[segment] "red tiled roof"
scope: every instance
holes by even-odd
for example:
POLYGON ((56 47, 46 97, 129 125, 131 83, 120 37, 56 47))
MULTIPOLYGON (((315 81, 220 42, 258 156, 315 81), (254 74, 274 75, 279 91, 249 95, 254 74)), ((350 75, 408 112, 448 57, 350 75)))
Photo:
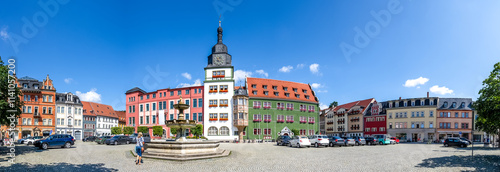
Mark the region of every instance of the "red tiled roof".
POLYGON ((96 115, 109 117, 118 118, 118 117, 113 108, 109 105, 99 104, 101 103, 88 102, 82 101, 82 104, 84 104, 84 110, 85 108, 85 103, 87 103, 89 104, 91 108, 90 110, 88 108, 87 110, 88 114, 92 109, 92 112, 96 115))
POLYGON ((119 121, 125 121, 126 116, 126 112, 124 111, 115 111, 115 112, 117 115, 119 119, 119 121))
POLYGON ((294 82, 270 79, 254 78, 247 77, 247 85, 249 97, 253 97, 277 99, 285 99, 299 101, 307 102, 318 103, 317 99, 312 90, 309 84, 298 83, 294 82), (264 95, 264 91, 268 91, 268 95, 264 95), (273 89, 273 85, 277 87, 277 90, 273 89), (267 85, 267 89, 262 88, 265 85, 267 85), (298 99, 295 94, 300 94, 298 99), (278 96, 275 95, 274 92, 278 92, 278 96), (286 96, 285 93, 289 93, 289 97, 286 96), (287 87, 287 91, 284 90, 284 87, 287 87), (309 100, 304 96, 309 96, 309 100), (297 92, 294 92, 295 87, 297 90, 297 92), (256 95, 252 92, 257 91, 256 95), (253 85, 257 86, 254 89, 253 85), (304 93, 303 91, 304 90, 308 93, 304 93))
POLYGON ((358 105, 362 106, 363 108, 362 112, 367 108, 372 101, 374 101, 374 99, 372 98, 364 100, 363 100, 351 102, 346 104, 338 105, 340 106, 335 107, 334 112, 335 112, 340 109, 343 108, 347 110, 345 111, 349 111, 353 106, 358 105))
POLYGON ((92 116, 96 116, 95 113, 91 113, 92 109, 93 111, 91 104, 90 106, 90 102, 81 101, 81 102, 83 105, 83 115, 92 116))

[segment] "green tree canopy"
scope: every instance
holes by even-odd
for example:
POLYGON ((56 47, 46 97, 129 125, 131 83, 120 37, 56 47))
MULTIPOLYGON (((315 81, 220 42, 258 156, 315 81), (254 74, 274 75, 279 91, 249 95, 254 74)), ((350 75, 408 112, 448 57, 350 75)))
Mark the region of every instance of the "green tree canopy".
POLYGON ((489 77, 482 82, 483 88, 479 92, 479 97, 473 105, 478 114, 478 117, 475 124, 477 128, 481 130, 490 134, 500 135, 500 74, 500 61, 494 65, 494 70, 490 73, 489 77))
POLYGON ((147 133, 149 134, 149 130, 148 127, 144 126, 141 126, 137 127, 137 132, 140 132, 144 134, 147 133))
POLYGON ((5 65, 3 61, 0 56, 0 125, 5 125, 9 126, 11 123, 10 119, 14 120, 19 118, 21 113, 21 109, 24 104, 21 100, 20 97, 22 94, 20 90, 15 83, 17 79, 13 75, 15 72, 16 67, 14 65, 18 63, 13 63, 5 65), (13 99, 8 100, 12 97, 13 99), (7 111, 12 110, 14 111, 7 111))
POLYGON ((170 128, 170 130, 171 134, 176 135, 177 133, 177 129, 173 128, 170 128))
POLYGON ((153 135, 156 136, 162 136, 163 134, 163 130, 162 126, 154 126, 152 127, 153 131, 153 135))
POLYGON ((296 136, 300 135, 300 131, 296 129, 292 129, 291 131, 293 132, 295 136, 296 136))
POLYGON ((134 133, 135 128, 133 127, 124 127, 123 130, 123 134, 125 134, 130 135, 134 133))
POLYGON ((335 107, 338 106, 338 102, 336 101, 332 101, 334 102, 330 103, 329 108, 331 108, 335 106, 335 107))
POLYGON ((112 127, 111 130, 111 134, 115 135, 120 134, 124 133, 122 132, 122 128, 120 127, 112 127))
POLYGON ((196 136, 197 136, 198 139, 203 133, 203 125, 201 124, 197 124, 196 127, 191 129, 191 133, 196 136))

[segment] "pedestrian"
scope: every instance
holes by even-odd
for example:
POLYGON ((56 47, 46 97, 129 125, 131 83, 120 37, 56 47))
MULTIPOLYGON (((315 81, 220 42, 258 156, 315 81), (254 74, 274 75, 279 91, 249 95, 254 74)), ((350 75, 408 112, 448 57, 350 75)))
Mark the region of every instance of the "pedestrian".
POLYGON ((136 140, 136 152, 137 154, 136 165, 141 165, 142 159, 142 154, 144 150, 144 138, 141 136, 143 136, 142 132, 139 132, 137 137, 136 140))

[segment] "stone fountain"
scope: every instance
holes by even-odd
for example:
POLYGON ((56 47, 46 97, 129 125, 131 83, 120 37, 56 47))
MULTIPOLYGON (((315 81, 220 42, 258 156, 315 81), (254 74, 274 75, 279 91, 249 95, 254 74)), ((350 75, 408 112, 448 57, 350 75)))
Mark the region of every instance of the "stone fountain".
POLYGON ((219 142, 217 141, 198 140, 192 139, 186 139, 186 129, 190 129, 196 127, 196 121, 192 120, 186 120, 184 114, 184 110, 189 108, 189 105, 182 103, 182 98, 181 96, 179 103, 174 105, 175 109, 179 110, 179 115, 178 119, 170 120, 165 121, 167 127, 177 129, 177 133, 175 141, 170 141, 154 140, 149 143, 145 143, 145 150, 142 156, 148 158, 153 158, 171 160, 180 160, 180 161, 212 158, 228 156, 230 153, 230 151, 219 148, 219 142))

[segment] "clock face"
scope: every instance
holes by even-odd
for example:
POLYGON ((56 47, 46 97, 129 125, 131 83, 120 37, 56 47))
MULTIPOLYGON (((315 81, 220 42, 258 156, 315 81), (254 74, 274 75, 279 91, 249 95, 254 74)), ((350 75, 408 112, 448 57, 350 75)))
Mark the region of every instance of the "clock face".
POLYGON ((214 59, 214 63, 217 65, 223 65, 224 63, 224 56, 220 55, 216 55, 214 59))

